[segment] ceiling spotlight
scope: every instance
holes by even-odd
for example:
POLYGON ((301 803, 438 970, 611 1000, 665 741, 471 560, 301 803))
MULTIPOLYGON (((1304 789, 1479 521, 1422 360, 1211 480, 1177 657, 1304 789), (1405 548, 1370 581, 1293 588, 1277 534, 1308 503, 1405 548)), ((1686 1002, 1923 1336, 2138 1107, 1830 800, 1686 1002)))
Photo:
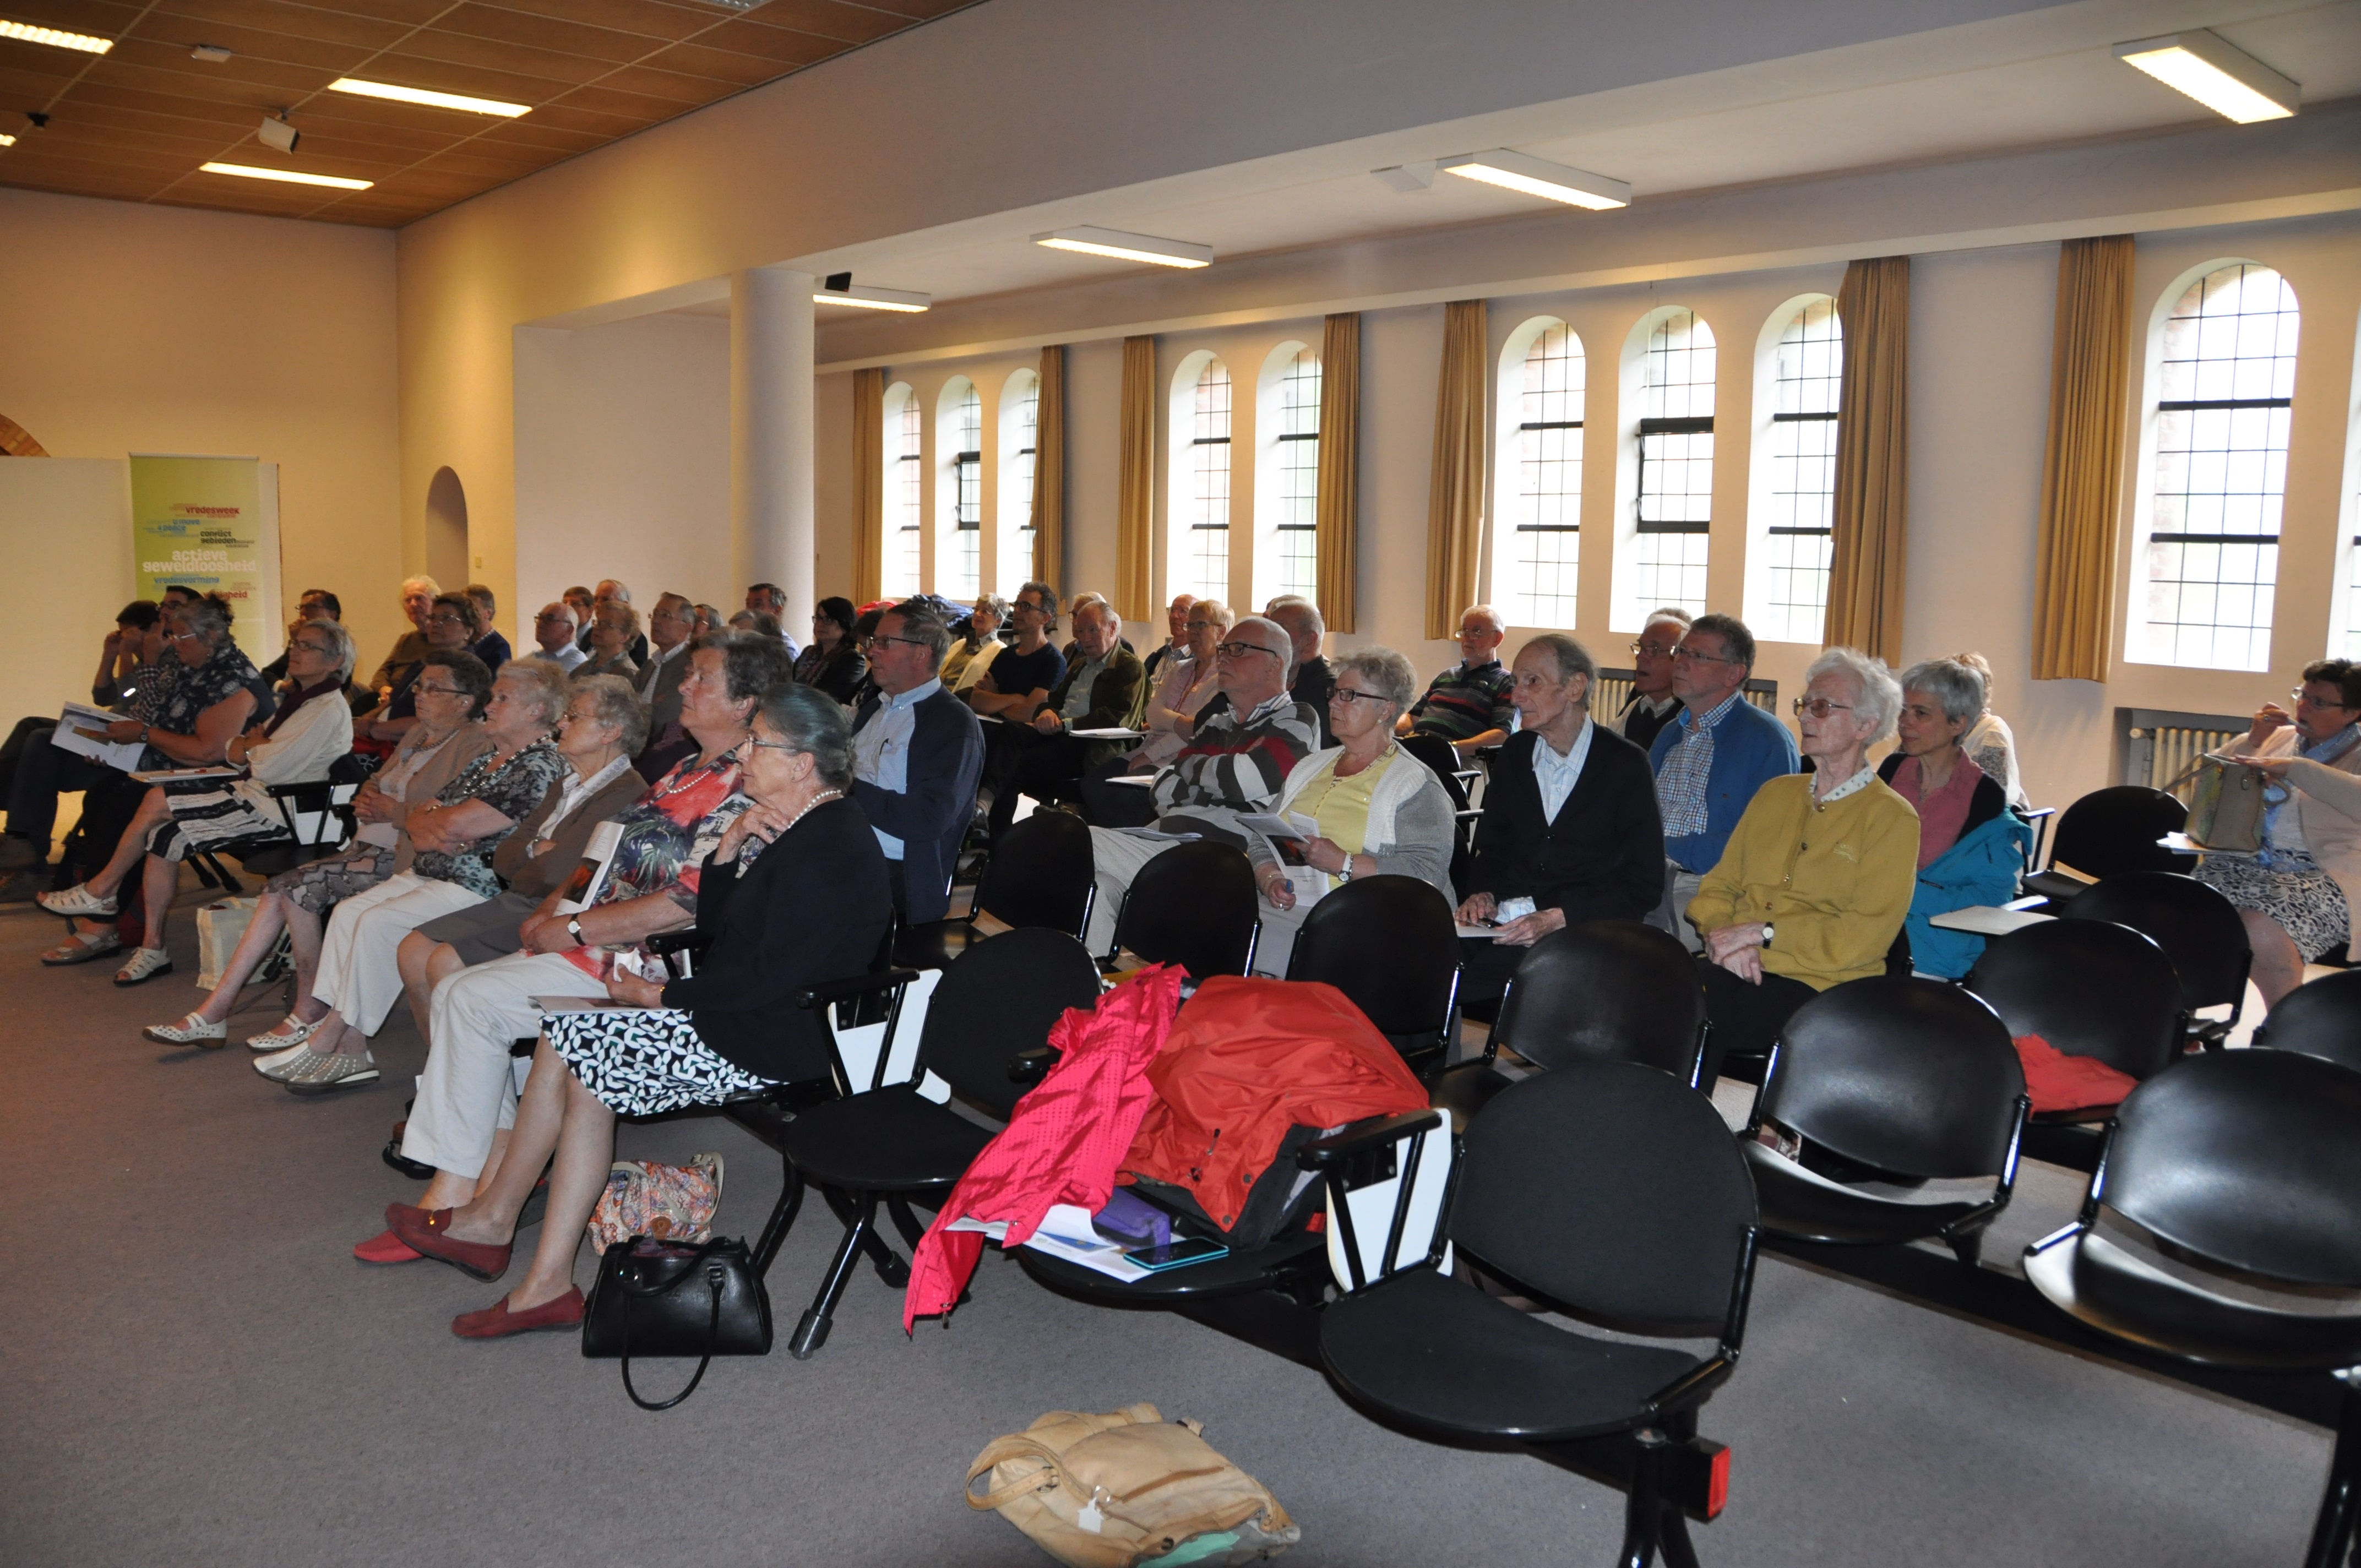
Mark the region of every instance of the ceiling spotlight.
POLYGON ((331 90, 361 96, 427 105, 511 119, 529 113, 532 105, 350 78, 341 78, 330 83, 331 90))
POLYGON ((2292 116, 2298 112, 2300 85, 2208 30, 2200 29, 2117 44, 2114 56, 2238 124, 2292 116))
POLYGON ((300 133, 282 118, 266 115, 261 122, 257 133, 258 139, 267 146, 282 152, 293 152, 300 140, 300 133))
POLYGON ((96 54, 105 54, 115 46, 112 39, 20 22, 0 19, 0 37, 96 54))
POLYGON ((12 135, 0 134, 0 149, 16 145, 16 137, 12 135))
POLYGON ((904 313, 917 313, 928 311, 932 303, 928 293, 852 285, 851 272, 829 274, 824 280, 823 287, 813 294, 813 302, 904 313))
POLYGON ((192 46, 190 58, 210 63, 222 63, 231 60, 234 52, 225 48, 202 43, 192 46))
POLYGON ((1123 232, 1087 225, 1033 236, 1033 242, 1046 247, 1181 269, 1194 269, 1209 266, 1214 258, 1212 247, 1123 232))
POLYGON ((1628 205, 1632 196, 1630 183, 1506 149, 1491 149, 1440 160, 1435 167, 1461 177, 1591 210, 1606 210, 1628 205))
POLYGON ((348 178, 215 161, 209 161, 201 165, 201 171, 238 177, 357 191, 372 188, 374 181, 348 178))

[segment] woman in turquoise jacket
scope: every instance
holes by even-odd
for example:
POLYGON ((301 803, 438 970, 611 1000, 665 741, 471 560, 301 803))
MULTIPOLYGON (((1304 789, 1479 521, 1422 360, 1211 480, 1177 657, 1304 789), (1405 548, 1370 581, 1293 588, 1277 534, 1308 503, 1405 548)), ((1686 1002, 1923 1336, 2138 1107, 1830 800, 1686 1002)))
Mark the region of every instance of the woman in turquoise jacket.
POLYGON ((1955 659, 1937 659, 1916 664, 1904 674, 1905 700, 1897 723, 1899 749, 1880 766, 1880 776, 1917 810, 1922 827, 1916 885, 1905 926, 1915 971, 1953 981, 1967 975, 1982 950, 1983 938, 1931 925, 1934 916, 1970 906, 2002 905, 2016 897, 2032 837, 2030 826, 2009 807, 2004 786, 1982 773, 1960 744, 1984 707, 1984 684, 1981 672, 1955 659))

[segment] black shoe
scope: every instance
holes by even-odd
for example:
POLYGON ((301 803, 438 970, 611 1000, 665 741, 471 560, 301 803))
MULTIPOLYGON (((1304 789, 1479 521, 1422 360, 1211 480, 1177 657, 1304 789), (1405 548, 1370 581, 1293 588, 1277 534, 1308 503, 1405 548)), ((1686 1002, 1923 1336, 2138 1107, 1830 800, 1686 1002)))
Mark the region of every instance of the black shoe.
POLYGON ((413 1179, 429 1180, 435 1175, 434 1168, 405 1157, 401 1153, 401 1137, 398 1135, 385 1145, 381 1152, 381 1157, 385 1164, 398 1173, 413 1179))

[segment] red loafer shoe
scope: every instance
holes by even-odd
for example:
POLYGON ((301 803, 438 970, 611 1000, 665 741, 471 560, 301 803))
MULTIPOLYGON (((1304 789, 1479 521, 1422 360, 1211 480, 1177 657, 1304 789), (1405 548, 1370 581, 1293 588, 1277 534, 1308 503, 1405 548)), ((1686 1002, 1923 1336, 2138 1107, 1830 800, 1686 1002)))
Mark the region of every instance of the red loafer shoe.
POLYGON ((563 1296, 521 1312, 511 1312, 505 1296, 489 1308, 460 1315, 453 1320, 452 1331, 456 1336, 469 1339, 492 1339, 533 1332, 577 1329, 585 1316, 585 1299, 578 1288, 570 1288, 563 1296))
POLYGON ((427 1223, 432 1212, 417 1206, 400 1202, 387 1204, 384 1214, 389 1230, 400 1223, 405 1215, 412 1224, 423 1225, 427 1223))
POLYGON ((445 1263, 479 1280, 489 1282, 499 1279, 509 1267, 512 1246, 471 1243, 449 1236, 445 1232, 453 1212, 446 1209, 426 1213, 423 1221, 412 1219, 415 1210, 390 1213, 391 1234, 400 1241, 427 1257, 445 1263))
POLYGON ((420 1259, 423 1255, 405 1244, 390 1229, 378 1235, 355 1245, 352 1255, 360 1261, 377 1265, 401 1264, 420 1259))

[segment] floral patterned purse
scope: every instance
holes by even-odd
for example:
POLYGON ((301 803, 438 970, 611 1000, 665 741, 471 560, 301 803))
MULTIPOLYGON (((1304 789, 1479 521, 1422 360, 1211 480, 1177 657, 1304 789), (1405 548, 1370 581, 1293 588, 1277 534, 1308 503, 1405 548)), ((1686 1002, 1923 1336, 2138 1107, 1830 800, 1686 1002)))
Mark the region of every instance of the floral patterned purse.
POLYGON ((641 1236, 668 1241, 699 1243, 709 1240, 723 1183, 723 1159, 719 1153, 702 1153, 684 1166, 641 1160, 619 1160, 612 1165, 608 1183, 587 1227, 595 1249, 603 1255, 609 1246, 641 1236))

